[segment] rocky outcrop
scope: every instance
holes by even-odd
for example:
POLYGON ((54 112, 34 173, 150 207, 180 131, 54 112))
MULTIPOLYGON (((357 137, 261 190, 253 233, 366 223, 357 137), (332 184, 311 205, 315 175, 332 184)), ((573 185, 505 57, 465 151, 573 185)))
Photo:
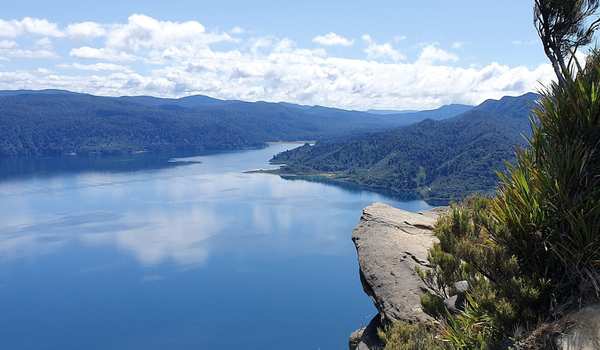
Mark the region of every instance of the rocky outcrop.
POLYGON ((556 348, 562 350, 595 350, 600 349, 600 305, 592 305, 565 317, 563 321, 571 325, 565 334, 558 338, 558 340, 556 348))
MULTIPOLYGON (((360 278, 365 292, 371 299, 379 312, 368 325, 352 333, 349 343, 350 350, 374 350, 383 348, 378 336, 378 329, 393 321, 418 322, 426 322, 432 320, 421 308, 420 297, 427 289, 414 270, 418 267, 424 269, 428 268, 427 251, 437 240, 432 232, 436 219, 446 208, 441 208, 419 213, 408 212, 380 203, 376 203, 364 209, 359 223, 353 233, 352 238, 357 250, 360 278)), ((600 304, 586 307, 552 323, 543 324, 525 339, 514 345, 516 349, 549 348, 560 350, 600 350, 600 304)), ((445 301, 448 310, 457 313, 462 311, 464 306, 464 294, 469 288, 467 281, 457 281, 453 289, 457 294, 445 301)))
POLYGON ((367 326, 359 329, 351 334, 350 338, 349 347, 350 350, 368 350, 381 349, 383 346, 380 339, 378 334, 378 330, 381 326, 381 322, 380 318, 376 316, 370 322, 367 326))
POLYGON ((511 347, 511 349, 521 349, 525 350, 536 349, 571 350, 596 350, 600 349, 600 304, 589 305, 579 310, 569 313, 557 320, 550 322, 541 323, 524 338, 520 340, 511 347))
POLYGON ((364 209, 359 223, 353 233, 352 239, 356 247, 359 263, 359 272, 364 291, 372 300, 379 313, 365 329, 354 332, 350 344, 350 349, 376 349, 382 345, 378 343, 377 328, 384 324, 395 321, 422 322, 432 320, 421 308, 420 297, 427 289, 416 273, 416 267, 428 268, 427 251, 437 240, 431 231, 441 210, 440 209, 419 213, 415 213, 397 209, 383 203, 376 203, 364 209))

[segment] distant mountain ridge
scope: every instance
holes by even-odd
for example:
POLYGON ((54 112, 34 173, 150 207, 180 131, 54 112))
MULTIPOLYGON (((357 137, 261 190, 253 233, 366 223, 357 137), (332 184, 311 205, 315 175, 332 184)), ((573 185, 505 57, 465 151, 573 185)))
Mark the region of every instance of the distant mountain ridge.
POLYGON ((539 96, 531 93, 518 97, 505 97, 499 100, 489 100, 455 117, 438 121, 429 119, 406 127, 354 137, 344 141, 337 140, 320 142, 313 146, 307 144, 299 148, 282 153, 274 157, 272 162, 284 165, 279 173, 318 177, 331 181, 351 183, 370 188, 388 191, 401 196, 411 198, 421 197, 436 203, 446 203, 474 192, 489 193, 495 189, 497 182, 496 172, 503 169, 505 160, 514 160, 514 147, 525 145, 524 135, 530 133, 529 114, 539 96))
POLYGON ((315 140, 349 136, 407 125, 427 118, 442 119, 458 114, 460 110, 450 106, 436 110, 396 115, 377 115, 364 112, 317 106, 305 106, 288 103, 248 102, 233 100, 222 100, 200 95, 190 96, 176 99, 147 96, 104 97, 61 90, 17 90, 13 91, 0 91, 0 156, 40 156, 74 154, 115 154, 145 152, 166 152, 181 151, 198 152, 242 149, 248 147, 259 147, 269 141, 315 140))
POLYGON ((383 115, 395 114, 399 114, 410 113, 418 112, 420 110, 394 110, 376 109, 370 109, 365 111, 368 113, 383 115))
POLYGON ((461 114, 473 109, 474 107, 469 105, 457 104, 451 104, 442 106, 436 109, 412 112, 404 112, 400 114, 386 114, 387 116, 394 115, 402 118, 405 120, 410 120, 411 124, 419 122, 427 119, 434 120, 442 120, 454 117, 461 114))

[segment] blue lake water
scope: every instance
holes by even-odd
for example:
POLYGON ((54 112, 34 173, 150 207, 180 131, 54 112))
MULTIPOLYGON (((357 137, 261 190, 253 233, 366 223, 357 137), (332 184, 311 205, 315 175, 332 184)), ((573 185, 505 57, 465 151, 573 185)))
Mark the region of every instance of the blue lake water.
POLYGON ((429 206, 421 201, 402 202, 375 193, 298 180, 285 180, 275 175, 242 173, 247 170, 269 167, 269 157, 298 144, 273 144, 263 149, 171 160, 156 156, 140 156, 134 159, 0 161, 0 345, 2 349, 224 349, 345 349, 350 332, 369 321, 376 311, 360 286, 355 252, 350 236, 363 207, 377 200, 410 210, 424 210, 429 206))

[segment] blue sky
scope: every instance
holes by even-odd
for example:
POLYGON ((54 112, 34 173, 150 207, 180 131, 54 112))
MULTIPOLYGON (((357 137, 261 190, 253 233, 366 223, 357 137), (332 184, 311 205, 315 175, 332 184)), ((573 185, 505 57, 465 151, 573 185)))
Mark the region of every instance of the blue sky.
POLYGON ((297 102, 359 109, 376 108, 429 108, 448 103, 478 103, 485 99, 518 94, 533 90, 552 77, 533 27, 531 2, 521 0, 493 1, 444 1, 434 0, 410 1, 307 1, 286 3, 278 1, 190 1, 99 1, 79 0, 31 1, 23 0, 3 7, 0 25, 0 88, 60 88, 105 95, 146 94, 161 96, 204 94, 222 98, 297 102))

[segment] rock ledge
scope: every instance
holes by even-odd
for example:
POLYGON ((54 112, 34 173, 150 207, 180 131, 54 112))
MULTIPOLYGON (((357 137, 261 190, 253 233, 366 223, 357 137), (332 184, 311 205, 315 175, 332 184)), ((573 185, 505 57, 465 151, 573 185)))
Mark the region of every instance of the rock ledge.
POLYGON ((443 209, 437 209, 420 213, 415 213, 402 210, 380 203, 375 203, 364 209, 359 223, 353 232, 352 239, 356 247, 359 263, 359 272, 364 291, 372 300, 379 313, 362 332, 354 332, 350 349, 371 349, 378 348, 376 330, 380 325, 395 321, 422 322, 432 320, 421 308, 420 297, 427 289, 415 271, 415 267, 428 268, 427 251, 437 240, 432 232, 436 219, 443 209))

